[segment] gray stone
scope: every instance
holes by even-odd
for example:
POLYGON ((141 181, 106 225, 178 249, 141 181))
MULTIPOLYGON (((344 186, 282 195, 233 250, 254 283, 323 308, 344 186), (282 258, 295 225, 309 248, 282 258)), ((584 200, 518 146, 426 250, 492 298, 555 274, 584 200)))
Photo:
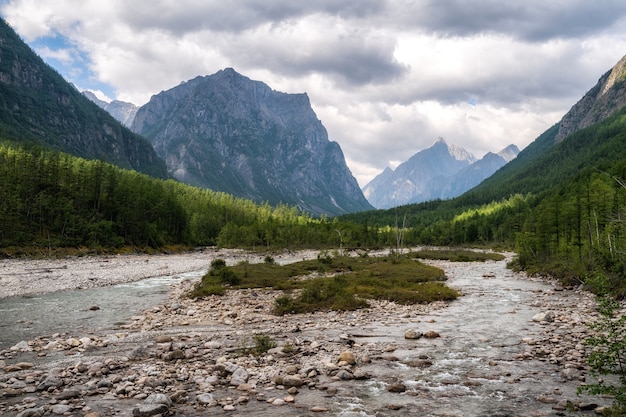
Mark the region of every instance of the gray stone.
POLYGON ((133 417, 149 417, 161 414, 167 413, 169 409, 165 404, 143 404, 133 409, 133 417))
POLYGON ((248 372, 242 367, 239 367, 233 372, 230 383, 232 385, 238 386, 247 383, 249 376, 248 372))
POLYGON ((554 321, 554 317, 552 313, 550 312, 540 312, 542 313, 538 313, 533 316, 532 320, 536 322, 552 322, 554 321))
POLYGON ((50 389, 51 388, 58 388, 62 386, 63 382, 60 378, 49 376, 44 379, 38 386, 37 384, 37 390, 40 391, 46 391, 50 389))
POLYGON ((196 398, 196 400, 199 404, 209 406, 216 406, 218 403, 215 399, 213 395, 209 393, 205 393, 198 395, 196 398))
POLYGON ((159 393, 155 393, 157 394, 151 394, 144 402, 144 404, 162 404, 167 406, 168 408, 172 406, 172 402, 170 398, 165 394, 159 393))
POLYGON ((311 410, 309 411, 314 412, 328 412, 329 410, 328 408, 321 406, 315 406, 309 409, 311 410))
POLYGON ((137 360, 149 357, 149 353, 147 344, 143 346, 138 346, 132 350, 128 356, 130 360, 137 360))
POLYGON ((354 379, 361 380, 369 379, 371 377, 370 374, 365 371, 360 369, 356 369, 353 373, 354 379))
POLYGON ((185 354, 181 349, 176 349, 171 352, 168 352, 164 357, 164 359, 170 361, 182 359, 185 359, 185 354))
POLYGON ((156 337, 156 343, 165 343, 172 342, 173 340, 173 338, 171 336, 167 335, 161 335, 156 337))
POLYGON ((299 376, 295 375, 287 375, 283 377, 282 378, 282 385, 283 385, 288 388, 292 387, 296 387, 297 388, 302 386, 303 382, 301 378, 299 376))
POLYGON ((65 390, 55 397, 59 400, 65 400, 70 399, 77 398, 81 396, 81 394, 80 390, 74 388, 70 388, 65 390))
POLYGON ((51 407, 51 410, 53 414, 62 415, 69 412, 73 410, 73 406, 65 404, 56 404, 51 407))
POLYGON ((566 368, 561 371, 562 376, 570 380, 578 379, 581 375, 582 375, 580 371, 574 368, 566 368))
POLYGON ((335 376, 341 379, 342 380, 350 380, 354 379, 354 375, 350 372, 342 369, 343 370, 339 370, 335 376))
POLYGON ((580 403, 578 406, 578 408, 582 411, 589 411, 594 410, 598 408, 598 404, 594 403, 580 403))
POLYGON ((19 413, 16 417, 39 417, 43 416, 45 411, 40 408, 36 408, 38 409, 28 409, 23 411, 19 413))
POLYGON ((32 351, 32 349, 26 341, 22 341, 18 343, 10 348, 11 351, 32 351))

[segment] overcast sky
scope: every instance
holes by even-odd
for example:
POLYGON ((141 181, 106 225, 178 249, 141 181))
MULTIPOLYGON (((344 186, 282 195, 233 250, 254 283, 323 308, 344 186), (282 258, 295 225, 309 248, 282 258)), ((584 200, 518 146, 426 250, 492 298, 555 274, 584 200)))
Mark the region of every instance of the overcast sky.
POLYGON ((329 139, 340 143, 350 169, 362 187, 387 166, 393 167, 443 137, 448 143, 462 146, 480 159, 487 151, 498 151, 512 143, 523 148, 554 123, 626 53, 626 0, 307 0, 105 0, 0 0, 0 14, 34 50, 78 88, 97 91, 109 98, 144 105, 152 95, 199 75, 209 75, 229 66, 251 79, 262 81, 275 90, 291 93, 307 92, 315 112, 329 132, 329 139))

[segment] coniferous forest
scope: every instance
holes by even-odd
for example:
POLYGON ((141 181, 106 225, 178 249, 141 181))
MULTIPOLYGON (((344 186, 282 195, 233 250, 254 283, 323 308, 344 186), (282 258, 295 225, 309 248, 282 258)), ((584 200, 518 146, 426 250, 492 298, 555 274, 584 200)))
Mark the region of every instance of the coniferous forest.
POLYGON ((6 141, 0 147, 0 249, 5 256, 24 254, 48 254, 61 247, 90 252, 130 250, 159 250, 209 245, 272 250, 289 248, 350 249, 390 248, 395 250, 416 245, 475 245, 515 250, 518 256, 515 265, 532 273, 550 274, 573 284, 585 282, 600 274, 608 276, 614 291, 625 294, 626 232, 626 111, 622 111, 607 120, 580 131, 536 157, 511 175, 499 172, 475 189, 456 199, 435 201, 383 210, 356 213, 335 218, 315 218, 291 206, 259 204, 227 194, 193 187, 171 180, 157 179, 99 161, 84 159, 30 145, 6 141))

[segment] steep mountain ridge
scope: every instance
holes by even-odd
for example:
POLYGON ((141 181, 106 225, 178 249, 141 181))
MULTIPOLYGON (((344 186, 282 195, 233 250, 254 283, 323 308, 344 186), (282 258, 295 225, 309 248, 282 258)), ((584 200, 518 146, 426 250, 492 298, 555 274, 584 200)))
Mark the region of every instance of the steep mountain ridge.
POLYGON ((250 80, 230 67, 209 76, 197 77, 156 95, 137 111, 132 129, 150 140, 158 154, 165 159, 169 172, 182 182, 272 204, 284 203, 297 206, 314 214, 332 215, 371 209, 346 164, 338 143, 329 141, 326 130, 313 111, 307 94, 289 94, 275 91, 262 82, 250 80))
POLYGON ((624 56, 613 68, 602 75, 596 85, 585 94, 565 115, 559 123, 559 129, 554 141, 559 142, 569 135, 581 129, 603 120, 612 115, 626 104, 626 56, 624 56))
POLYGON ((133 169, 156 177, 167 178, 167 173, 164 162, 159 158, 146 140, 124 127, 106 112, 85 97, 51 68, 27 46, 4 20, 0 19, 0 110, 0 134, 3 138, 16 142, 29 142, 89 159, 99 159, 127 169, 133 169))
POLYGON ((389 208, 401 205, 439 199, 444 199, 456 197, 479 183, 516 156, 519 151, 514 145, 507 147, 498 154, 488 153, 480 161, 464 149, 453 144, 447 144, 443 138, 439 138, 432 146, 417 153, 393 170, 388 167, 363 188, 364 194, 370 203, 378 208, 389 208))
MULTIPOLYGON (((585 165, 593 164, 605 144, 599 143, 591 144, 586 142, 586 138, 593 135, 587 133, 587 129, 593 129, 596 125, 609 130, 605 122, 623 112, 626 107, 626 56, 623 56, 614 67, 603 75, 599 80, 563 117, 559 122, 548 129, 519 153, 517 157, 478 186, 461 197, 465 201, 476 203, 486 203, 508 197, 513 194, 539 193, 576 174, 576 169, 583 169, 585 165)), ((619 156, 614 153, 612 157, 619 156)))

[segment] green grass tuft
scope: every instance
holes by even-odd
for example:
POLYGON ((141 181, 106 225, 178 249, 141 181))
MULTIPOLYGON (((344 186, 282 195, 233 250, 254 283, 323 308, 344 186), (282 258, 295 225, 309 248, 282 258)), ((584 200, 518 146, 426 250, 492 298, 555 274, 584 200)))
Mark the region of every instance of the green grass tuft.
POLYGON ((288 292, 275 300, 274 313, 278 315, 332 310, 347 311, 366 307, 368 299, 388 300, 404 304, 424 303, 453 300, 460 295, 457 291, 446 286, 442 283, 446 278, 443 270, 427 265, 409 256, 397 257, 332 257, 324 254, 317 259, 298 262, 282 266, 272 262, 253 264, 246 263, 228 267, 221 265, 209 271, 191 293, 192 298, 216 294, 223 294, 226 288, 270 288, 288 292))

